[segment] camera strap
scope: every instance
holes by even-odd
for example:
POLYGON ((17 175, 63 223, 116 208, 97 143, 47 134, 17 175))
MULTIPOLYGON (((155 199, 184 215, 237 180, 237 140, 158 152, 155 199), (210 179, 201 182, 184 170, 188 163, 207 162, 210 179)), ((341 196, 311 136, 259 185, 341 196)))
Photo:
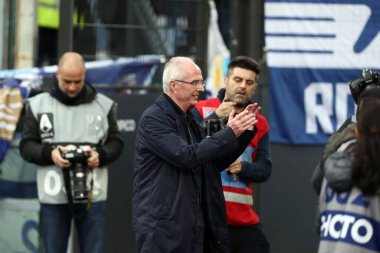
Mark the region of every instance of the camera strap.
POLYGON ((91 168, 89 174, 91 174, 90 187, 89 195, 87 203, 87 211, 91 210, 90 209, 93 195, 93 172, 91 168))
POLYGON ((70 170, 68 169, 63 169, 64 180, 65 184, 66 192, 68 200, 68 206, 69 210, 74 217, 76 217, 73 206, 73 198, 71 192, 70 175, 70 170))

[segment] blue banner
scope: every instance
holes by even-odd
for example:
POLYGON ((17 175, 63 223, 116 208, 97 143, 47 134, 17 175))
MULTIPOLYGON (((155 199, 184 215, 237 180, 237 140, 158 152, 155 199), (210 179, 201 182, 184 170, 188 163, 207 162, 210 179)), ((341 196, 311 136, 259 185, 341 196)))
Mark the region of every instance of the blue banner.
MULTIPOLYGON (((148 86, 152 84, 152 79, 158 66, 167 60, 162 55, 139 55, 141 56, 120 58, 113 60, 103 60, 86 62, 86 81, 96 85, 97 84, 126 84, 132 86, 148 86)), ((30 86, 33 88, 37 87, 42 84, 42 79, 45 77, 53 77, 57 70, 57 65, 51 65, 53 66, 38 67, 27 69, 0 70, 0 79, 18 79, 28 81, 30 86)))
POLYGON ((329 136, 339 128, 345 120, 353 115, 355 111, 355 105, 348 86, 349 81, 359 78, 362 69, 368 68, 377 72, 380 68, 380 1, 328 1, 316 0, 312 1, 300 0, 266 0, 265 5, 265 39, 269 71, 270 101, 269 119, 271 128, 271 142, 287 144, 325 144, 329 136))

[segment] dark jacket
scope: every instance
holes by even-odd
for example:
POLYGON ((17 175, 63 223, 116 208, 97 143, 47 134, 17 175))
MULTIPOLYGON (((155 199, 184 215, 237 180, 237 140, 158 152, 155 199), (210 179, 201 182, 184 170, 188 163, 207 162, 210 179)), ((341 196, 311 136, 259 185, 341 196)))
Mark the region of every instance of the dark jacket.
MULTIPOLYGON (((337 150, 342 144, 354 139, 356 139, 355 132, 356 122, 354 122, 349 118, 337 131, 337 132, 331 135, 324 149, 321 159, 316 166, 314 170, 311 178, 311 182, 314 190, 317 195, 321 194, 320 193, 322 184, 325 173, 324 169, 325 165, 324 164, 327 158, 332 154, 337 151, 337 150)), ((340 191, 336 189, 332 186, 334 190, 340 191)))
MULTIPOLYGON (((351 165, 353 157, 353 154, 356 143, 356 139, 350 139, 340 145, 335 151, 331 151, 329 156, 323 161, 323 168, 317 170, 321 171, 318 177, 323 177, 319 180, 322 182, 318 187, 322 193, 323 192, 322 185, 323 179, 326 179, 327 186, 338 193, 350 190, 352 186, 351 173, 351 165)), ((319 201, 317 209, 317 220, 316 224, 317 232, 320 233, 321 229, 320 211, 319 201)))
POLYGON ((333 153, 328 157, 324 163, 324 167, 323 169, 327 184, 330 187, 335 191, 339 192, 348 191, 352 187, 351 172, 351 166, 353 158, 354 151, 356 144, 356 138, 346 142, 341 145, 337 151, 333 153))
POLYGON ((228 252, 228 234, 225 208, 220 176, 220 172, 239 157, 253 136, 253 132, 247 131, 237 139, 230 127, 226 128, 209 138, 204 139, 205 134, 203 129, 195 122, 190 111, 184 113, 167 95, 163 94, 142 115, 138 127, 135 146, 136 150, 133 186, 133 225, 136 233, 137 247, 137 252, 151 253, 160 252, 165 253, 176 252, 180 253, 221 252, 228 252))

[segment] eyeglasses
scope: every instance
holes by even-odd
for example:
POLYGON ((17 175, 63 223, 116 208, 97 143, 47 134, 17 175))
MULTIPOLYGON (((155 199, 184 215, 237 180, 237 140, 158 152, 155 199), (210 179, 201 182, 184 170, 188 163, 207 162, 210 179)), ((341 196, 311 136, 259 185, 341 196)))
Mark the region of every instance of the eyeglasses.
POLYGON ((200 85, 204 87, 205 87, 206 83, 204 80, 195 80, 191 82, 184 81, 182 80, 178 80, 174 79, 174 81, 185 83, 193 85, 194 87, 198 85, 200 85))

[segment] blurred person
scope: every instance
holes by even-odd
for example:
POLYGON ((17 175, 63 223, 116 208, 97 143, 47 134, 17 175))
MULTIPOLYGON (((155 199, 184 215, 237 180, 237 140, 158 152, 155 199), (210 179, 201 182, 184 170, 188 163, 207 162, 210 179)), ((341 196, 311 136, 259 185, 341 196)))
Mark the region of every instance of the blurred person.
MULTIPOLYGON (((352 152, 356 139, 355 131, 356 125, 356 115, 353 115, 345 121, 339 129, 335 133, 331 135, 326 144, 320 160, 314 169, 311 179, 312 186, 316 194, 319 196, 323 180, 325 178, 328 185, 336 191, 341 192, 351 188, 350 170, 349 166, 345 164, 339 167, 335 166, 325 166, 325 162, 328 157, 339 149, 339 148, 346 149, 347 153, 352 152)), ((348 83, 352 97, 356 105, 357 105, 364 90, 379 86, 380 86, 379 76, 380 76, 379 72, 374 72, 368 69, 363 69, 359 78, 351 81, 348 83)), ((316 211, 316 225, 317 231, 319 234, 321 225, 319 217, 319 203, 318 201, 316 211)), ((346 159, 341 161, 347 161, 346 159)))
POLYGON ((380 117, 376 116, 380 114, 380 87, 367 89, 360 95, 357 112, 357 124, 355 129, 356 139, 348 143, 339 147, 337 151, 331 154, 326 160, 324 164, 324 168, 327 174, 323 180, 319 202, 320 220, 321 224, 320 231, 320 240, 318 252, 323 253, 343 252, 348 253, 354 252, 359 253, 380 252, 380 132, 380 117), (328 171, 332 172, 336 175, 338 170, 349 176, 344 179, 340 178, 340 184, 349 185, 345 191, 337 191, 330 187, 328 181, 332 178, 332 174, 328 177, 328 171))
MULTIPOLYGON (((270 252, 270 246, 264 232, 258 216, 253 207, 253 183, 261 183, 266 181, 270 177, 272 168, 269 139, 269 124, 263 115, 259 114, 257 116, 258 122, 255 126, 257 133, 251 140, 248 146, 240 157, 225 170, 221 174, 226 207, 230 241, 230 253, 258 252, 270 252)), ((249 105, 253 103, 250 100, 257 89, 260 70, 260 66, 254 59, 244 56, 239 56, 232 59, 228 66, 228 71, 224 81, 225 88, 220 90, 217 97, 198 102, 192 111, 197 121, 211 129, 210 131, 222 129, 230 112, 240 113, 249 105), (212 126, 215 122, 221 126, 212 126)))
POLYGON ((244 111, 237 115, 232 111, 229 117, 229 122, 225 128, 209 138, 205 138, 205 132, 193 118, 190 110, 197 102, 198 97, 204 90, 204 82, 200 68, 188 57, 173 57, 165 65, 163 73, 163 93, 157 99, 142 115, 138 125, 135 148, 135 162, 133 184, 133 225, 136 236, 137 252, 151 253, 162 252, 201 253, 228 252, 228 234, 224 200, 220 177, 220 173, 242 153, 254 135, 254 126, 257 122, 256 115, 260 108, 256 104, 248 106, 244 111))
MULTIPOLYGON (((331 135, 326 144, 321 158, 314 170, 311 178, 311 182, 314 190, 318 196, 321 190, 322 181, 325 174, 323 169, 325 160, 333 153, 342 145, 356 139, 355 133, 356 123, 356 116, 354 115, 346 120, 342 126, 333 134, 331 135)), ((363 69, 361 74, 359 78, 355 80, 350 81, 348 85, 350 89, 352 97, 356 105, 358 103, 360 96, 364 90, 371 88, 380 86, 380 73, 367 69, 363 69)), ((343 184, 348 181, 348 173, 339 173, 335 175, 328 181, 335 190, 341 191, 346 189, 350 185, 343 184), (336 177, 341 177, 343 180, 335 179, 336 177)), ((334 173, 332 170, 329 174, 334 173)), ((349 148, 352 148, 351 144, 349 148)))
POLYGON ((123 142, 117 125, 116 110, 116 104, 110 99, 99 93, 89 84, 85 83, 85 63, 81 55, 75 52, 68 52, 63 54, 59 61, 56 75, 57 81, 48 92, 41 93, 27 100, 25 110, 22 138, 20 145, 20 153, 25 160, 38 165, 37 176, 38 197, 40 204, 40 234, 42 238, 44 253, 66 253, 72 220, 73 220, 78 233, 80 251, 84 253, 90 252, 95 253, 104 251, 105 212, 108 182, 108 175, 107 166, 118 158, 123 148, 123 142))

